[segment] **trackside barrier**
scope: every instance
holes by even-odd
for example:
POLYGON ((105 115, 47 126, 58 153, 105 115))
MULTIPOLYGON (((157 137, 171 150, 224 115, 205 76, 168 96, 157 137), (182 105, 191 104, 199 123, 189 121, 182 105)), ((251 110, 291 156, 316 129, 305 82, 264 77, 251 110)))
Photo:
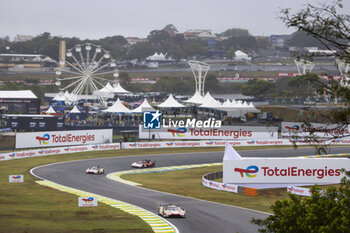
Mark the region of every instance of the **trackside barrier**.
MULTIPOLYGON (((148 142, 125 142, 121 143, 121 149, 135 149, 158 148, 169 148, 192 147, 224 147, 226 140, 207 140, 205 141, 170 141, 148 142)), ((297 146, 304 145, 316 145, 316 143, 313 144, 309 142, 301 141, 286 139, 276 139, 274 140, 255 140, 229 141, 230 145, 235 147, 244 146, 265 146, 288 145, 299 145, 297 146)), ((318 145, 350 145, 350 140, 337 139, 330 141, 319 141, 318 145)))
POLYGON ((73 153, 89 151, 96 151, 109 150, 120 149, 120 143, 113 143, 111 144, 103 144, 91 145, 77 146, 61 147, 45 149, 38 149, 25 151, 11 152, 0 154, 0 161, 7 160, 32 157, 44 156, 62 154, 73 153))
POLYGON ((233 192, 236 193, 249 196, 257 196, 257 189, 251 188, 243 187, 233 184, 228 184, 219 182, 211 181, 214 179, 219 179, 223 177, 223 173, 221 170, 220 172, 216 172, 207 174, 202 177, 202 184, 207 187, 213 189, 223 191, 233 192))
POLYGON ((287 192, 293 194, 303 196, 311 197, 312 194, 311 189, 305 188, 294 186, 288 186, 287 188, 287 192))
MULTIPOLYGON (((36 149, 24 151, 12 152, 4 153, 0 154, 0 161, 23 158, 53 155, 71 153, 90 151, 124 149, 136 149, 159 148, 170 148, 193 147, 224 147, 226 141, 162 141, 160 142, 147 142, 119 143, 101 144, 91 145, 59 147, 54 148, 42 149, 36 149)), ((286 139, 282 139, 278 140, 257 140, 235 141, 229 141, 230 145, 235 147, 244 146, 260 146, 283 145, 293 145, 293 141, 286 139)), ((350 145, 350 140, 334 140, 331 145, 350 145)), ((346 154, 340 154, 324 155, 326 156, 349 156, 350 152, 346 154)), ((297 142, 296 145, 310 145, 309 143, 301 142, 297 142)), ((323 155, 313 156, 316 157, 322 157, 323 155)))

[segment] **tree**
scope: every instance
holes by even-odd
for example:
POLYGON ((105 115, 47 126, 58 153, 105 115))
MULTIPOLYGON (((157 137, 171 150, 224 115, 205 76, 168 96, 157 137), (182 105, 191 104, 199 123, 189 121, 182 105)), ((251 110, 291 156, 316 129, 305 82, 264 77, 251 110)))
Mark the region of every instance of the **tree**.
POLYGON ((349 181, 350 172, 346 171, 346 176, 342 179, 339 189, 333 186, 328 188, 326 191, 320 191, 320 188, 316 185, 312 187, 312 195, 310 198, 297 196, 293 194, 289 194, 289 200, 276 201, 272 206, 273 215, 268 216, 265 220, 253 218, 251 222, 262 227, 259 231, 261 233, 302 233, 306 232, 313 233, 341 233, 350 232, 350 179, 349 181))
POLYGON ((230 29, 229 29, 219 35, 226 37, 237 37, 250 36, 250 34, 247 29, 234 28, 230 29))
POLYGON ((269 97, 272 92, 274 88, 274 84, 270 82, 263 80, 259 80, 255 79, 251 81, 249 81, 249 83, 242 86, 241 87, 241 93, 244 95, 250 96, 254 96, 256 98, 264 98, 269 97))
POLYGON ((290 46, 301 47, 318 47, 323 48, 324 46, 321 42, 310 35, 303 31, 298 31, 293 33, 291 38, 288 43, 290 46))
MULTIPOLYGON (((337 58, 341 59, 348 63, 350 62, 350 50, 349 46, 350 36, 350 15, 343 14, 339 13, 343 7, 342 0, 335 0, 331 1, 326 1, 316 6, 309 4, 307 4, 305 8, 293 14, 290 9, 283 9, 281 12, 281 19, 287 26, 296 28, 298 31, 303 32, 319 41, 321 43, 328 49, 336 50, 336 54, 337 58)), ((341 130, 348 127, 350 122, 350 90, 349 81, 346 79, 339 81, 332 79, 325 81, 318 79, 312 82, 319 86, 318 90, 320 95, 325 93, 332 99, 343 104, 343 108, 339 108, 333 111, 328 117, 329 123, 339 125, 335 129, 341 130)), ((347 134, 337 135, 329 135, 329 139, 331 139, 349 136, 348 132, 347 134)), ((310 120, 306 118, 304 124, 310 125, 310 120)))
POLYGON ((294 14, 292 14, 290 9, 283 9, 281 12, 282 14, 280 18, 288 27, 293 27, 300 31, 305 32, 319 41, 327 48, 336 50, 339 57, 350 61, 350 51, 349 47, 350 33, 350 16, 348 15, 338 13, 343 7, 342 0, 333 0, 330 5, 328 0, 318 6, 307 4, 305 8, 294 14))
MULTIPOLYGON (((291 195, 289 200, 277 201, 272 207, 273 215, 269 216, 265 219, 253 219, 252 223, 265 227, 258 232, 273 233, 271 232, 296 233, 310 232, 336 233, 350 232, 350 171, 345 172, 346 177, 342 179, 341 183, 339 188, 333 187, 328 188, 325 192, 320 193, 318 185, 312 188, 312 198, 298 197, 291 195)), ((349 42, 350 38, 350 15, 338 14, 338 10, 343 7, 341 0, 334 0, 332 3, 327 2, 323 3, 319 6, 315 6, 308 4, 304 9, 294 14, 290 14, 290 9, 283 9, 281 19, 289 27, 295 27, 300 31, 305 32, 319 41, 328 49, 336 49, 338 57, 349 62, 350 58, 349 42)), ((320 85, 320 90, 326 90, 328 94, 335 98, 339 99, 344 103, 344 108, 335 110, 330 117, 330 123, 338 123, 342 127, 349 125, 350 115, 349 107, 350 99, 350 93, 348 83, 341 83, 331 79, 329 82, 323 82, 319 80, 312 80, 320 85)), ((310 120, 306 120, 304 124, 310 124, 310 120)))
POLYGON ((219 88, 219 84, 220 84, 218 80, 215 75, 216 74, 208 74, 205 81, 205 90, 211 92, 211 93, 215 93, 219 88))

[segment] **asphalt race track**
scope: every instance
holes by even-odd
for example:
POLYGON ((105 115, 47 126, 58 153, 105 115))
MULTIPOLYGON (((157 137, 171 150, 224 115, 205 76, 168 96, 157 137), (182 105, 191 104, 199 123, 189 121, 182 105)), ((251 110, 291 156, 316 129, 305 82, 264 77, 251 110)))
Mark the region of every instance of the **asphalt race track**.
MULTIPOLYGON (((159 192, 137 187, 131 186, 111 180, 106 178, 106 174, 117 171, 130 170, 132 162, 147 158, 156 160, 156 167, 222 162, 223 152, 207 152, 202 153, 171 154, 155 155, 131 156, 124 157, 93 159, 60 163, 42 166, 33 169, 33 173, 38 176, 57 183, 63 185, 130 203, 150 211, 156 213, 157 209, 157 203, 180 203, 187 211, 185 219, 177 218, 172 218, 168 219, 171 223, 175 225, 181 233, 227 233, 231 232, 250 233, 257 232, 257 227, 249 223, 252 217, 259 218, 263 218, 267 216, 266 214, 230 206, 159 192), (85 174, 85 169, 96 165, 105 166, 105 175, 89 175, 85 174)), ((296 150, 290 149, 238 151, 244 157, 285 157, 294 156, 311 155, 315 152, 313 148, 299 148, 296 150)), ((350 147, 333 147, 328 153, 345 153, 350 152, 350 147)))

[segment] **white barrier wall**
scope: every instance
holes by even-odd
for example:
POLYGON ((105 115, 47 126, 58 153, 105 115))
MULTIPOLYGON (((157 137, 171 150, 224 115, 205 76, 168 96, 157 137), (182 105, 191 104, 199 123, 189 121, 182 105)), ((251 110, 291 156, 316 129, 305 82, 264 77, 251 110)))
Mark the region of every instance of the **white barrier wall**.
POLYGON ((288 186, 287 188, 287 192, 290 193, 297 195, 311 197, 312 195, 311 189, 305 188, 294 186, 288 186))
POLYGON ((208 180, 203 177, 202 178, 202 184, 207 187, 209 188, 218 190, 231 192, 238 193, 238 185, 222 183, 218 182, 213 182, 215 181, 208 180))
POLYGON ((0 154, 0 161, 5 160, 33 157, 52 155, 61 154, 72 153, 88 151, 110 150, 116 149, 120 149, 120 143, 114 143, 110 144, 105 144, 93 145, 79 146, 63 147, 46 149, 42 149, 30 150, 26 151, 12 152, 0 154))
MULTIPOLYGON (((23 158, 40 156, 49 155, 69 153, 89 151, 94 150, 101 150, 126 149, 136 149, 159 148, 169 148, 192 147, 221 147, 225 146, 225 141, 212 141, 172 141, 150 142, 129 142, 119 143, 101 144, 80 146, 60 147, 44 149, 38 149, 14 152, 11 152, 0 154, 0 161, 12 159, 17 158, 23 158)), ((230 145, 235 147, 244 146, 260 146, 283 145, 293 145, 293 141, 286 139, 278 139, 274 140, 257 140, 235 141, 229 141, 230 145)), ((337 139, 331 142, 332 145, 350 145, 350 140, 337 139)), ((309 145, 309 143, 303 142, 297 142, 296 145, 309 145)), ((330 142, 322 142, 328 144, 330 142)))
MULTIPOLYGON (((340 127, 339 125, 335 124, 333 124, 311 123, 310 126, 306 126, 304 123, 300 122, 282 122, 281 127, 281 135, 284 136, 297 136, 301 137, 310 136, 311 131, 314 136, 323 137, 331 137, 338 136, 349 135, 350 129, 349 131, 350 126, 344 127, 340 127)), ((349 139, 349 137, 346 138, 349 139)))
POLYGON ((202 140, 247 140, 256 139, 260 140, 267 139, 277 139, 278 135, 278 127, 254 126, 227 126, 206 128, 186 127, 167 128, 155 129, 144 129, 141 124, 139 127, 139 139, 150 139, 153 135, 157 139, 168 139, 172 140, 179 139, 202 140))
POLYGON ((112 129, 95 129, 93 130, 84 130, 62 131, 52 131, 25 133, 16 133, 16 144, 15 148, 19 149, 24 148, 34 148, 53 147, 73 145, 82 145, 99 144, 108 142, 112 142, 113 133, 112 129))
MULTIPOLYGON (((188 147, 212 147, 225 146, 226 141, 220 140, 212 140, 208 141, 170 141, 148 142, 124 142, 121 147, 124 149, 134 149, 155 148, 165 148, 188 147)), ((231 146, 262 146, 285 145, 294 145, 294 143, 297 145, 310 145, 310 143, 301 141, 294 142, 293 140, 285 139, 278 139, 274 140, 255 140, 233 141, 228 141, 231 146)), ((337 139, 331 142, 327 141, 323 141, 318 144, 345 145, 350 144, 350 140, 337 139)))

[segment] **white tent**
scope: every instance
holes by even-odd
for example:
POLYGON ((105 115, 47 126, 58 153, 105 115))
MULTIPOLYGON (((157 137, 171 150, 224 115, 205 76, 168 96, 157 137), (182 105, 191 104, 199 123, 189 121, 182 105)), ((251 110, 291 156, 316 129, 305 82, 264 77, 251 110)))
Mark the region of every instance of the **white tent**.
POLYGON ((57 94, 53 99, 53 100, 58 101, 65 101, 66 99, 64 93, 60 92, 61 93, 57 93, 57 94))
POLYGON ((103 112, 116 113, 131 113, 131 111, 125 106, 123 104, 120 100, 119 97, 118 99, 112 106, 105 110, 103 110, 103 112))
POLYGON ((166 60, 166 53, 164 54, 162 53, 158 54, 157 52, 155 53, 151 56, 149 56, 145 59, 148 60, 154 61, 159 60, 166 60))
POLYGON ((148 103, 147 99, 144 99, 144 100, 141 105, 136 108, 130 111, 133 113, 141 113, 145 111, 155 111, 155 109, 148 103))
POLYGON ((199 104, 203 104, 204 100, 204 97, 200 95, 200 94, 197 90, 194 95, 189 99, 184 102, 188 103, 199 104))
POLYGON ((221 107, 221 103, 218 101, 214 99, 212 100, 206 101, 201 105, 198 107, 203 108, 207 108, 220 109, 221 107))
POLYGON ((57 113, 56 112, 51 105, 49 108, 45 113, 49 114, 53 113, 57 113))
POLYGON ((250 57, 245 53, 239 50, 238 49, 235 53, 234 61, 235 60, 243 60, 250 61, 251 59, 251 57, 250 57))
POLYGON ((70 93, 66 90, 64 94, 65 99, 69 99, 70 97, 70 93))
POLYGON ((106 84, 107 85, 98 91, 100 92, 113 93, 113 89, 114 89, 109 82, 106 84))
POLYGON ((216 101, 218 101, 212 96, 211 95, 208 90, 207 95, 206 93, 203 99, 203 103, 213 101, 213 100, 216 101))
POLYGON ((76 104, 71 111, 70 110, 69 114, 73 114, 76 113, 74 114, 81 113, 77 107, 76 104))
POLYGON ((161 108, 176 108, 185 107, 185 106, 181 104, 177 101, 175 99, 171 93, 168 98, 162 103, 158 105, 157 106, 161 108))
POLYGON ((123 94, 130 93, 130 92, 124 89, 119 83, 120 82, 116 83, 117 84, 113 85, 113 93, 119 94, 123 94))

